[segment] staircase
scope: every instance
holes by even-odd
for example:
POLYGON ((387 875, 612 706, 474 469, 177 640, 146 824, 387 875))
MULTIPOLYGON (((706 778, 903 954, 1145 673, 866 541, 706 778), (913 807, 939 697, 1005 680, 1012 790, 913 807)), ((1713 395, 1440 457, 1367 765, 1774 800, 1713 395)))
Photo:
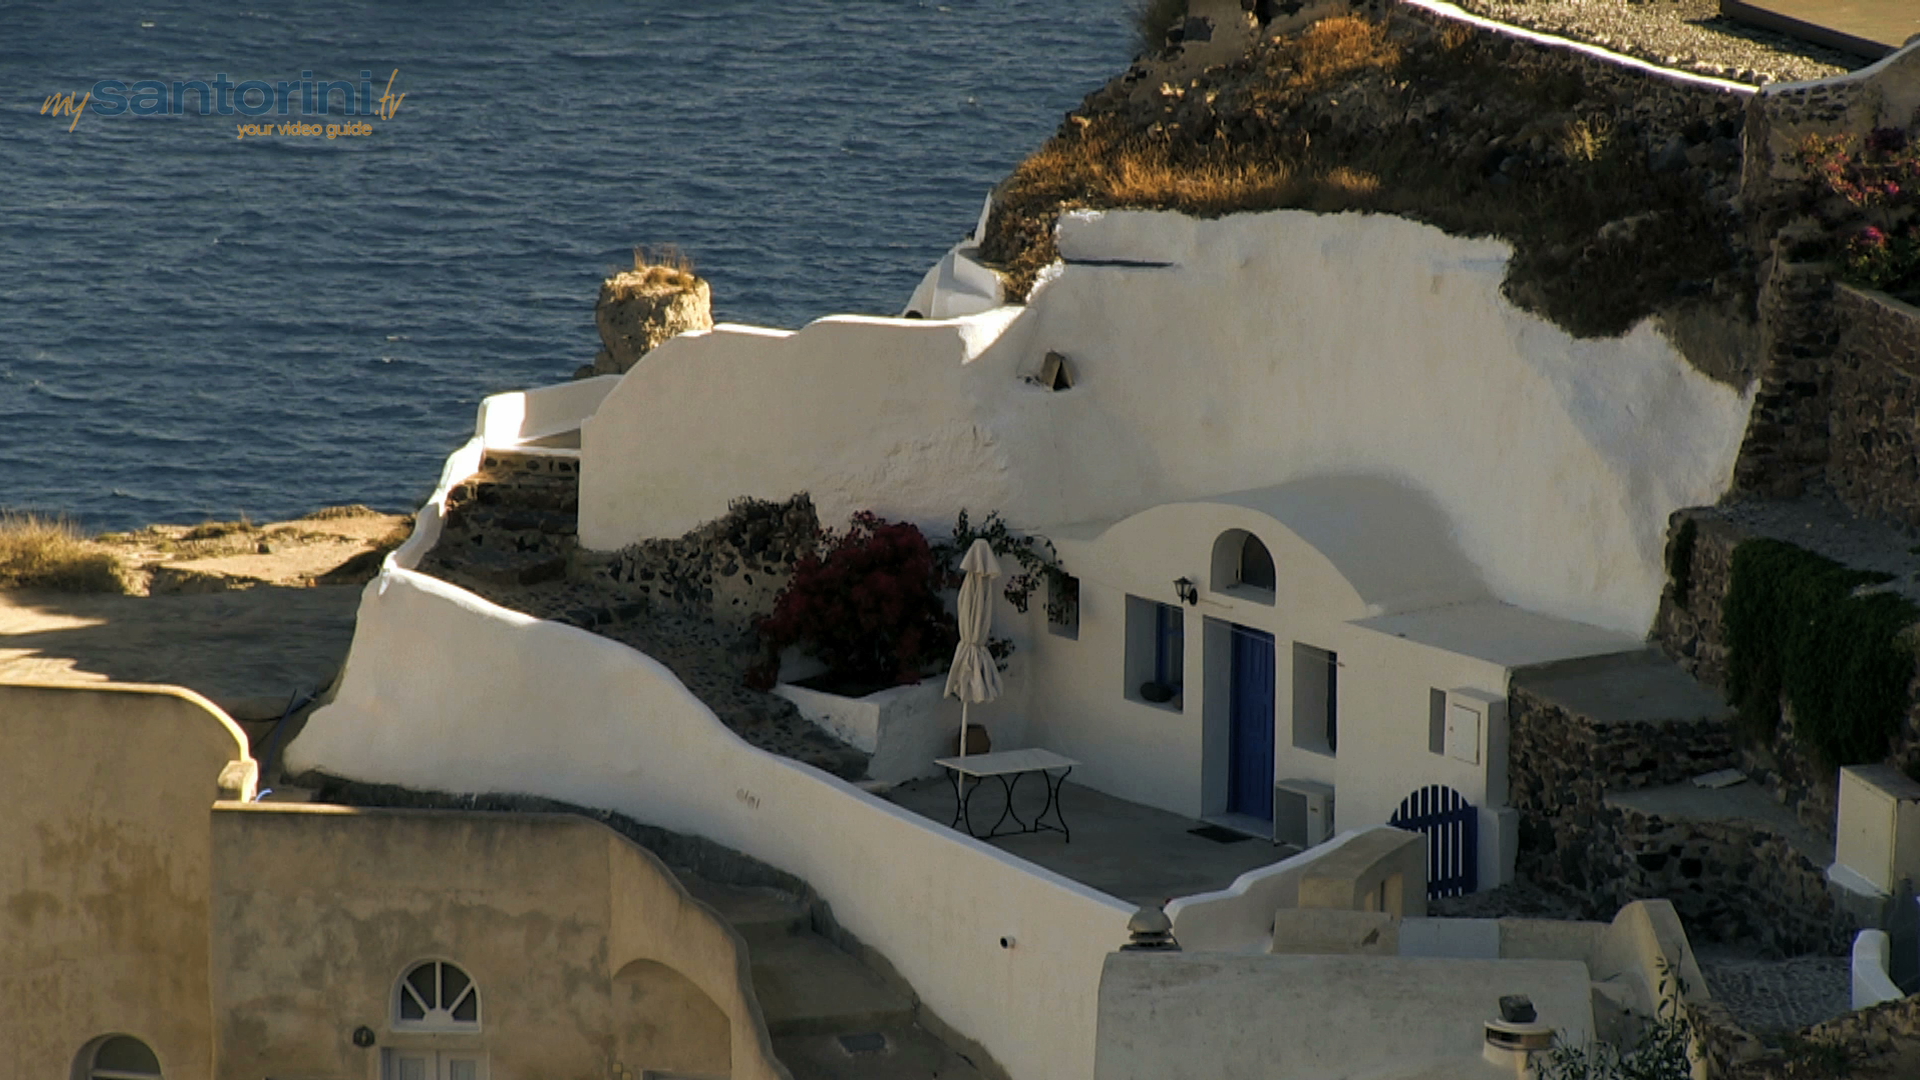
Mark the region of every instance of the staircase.
POLYGON ((800 1080, 982 1080, 973 1065, 916 1023, 917 1004, 909 993, 889 983, 813 930, 807 905, 798 897, 778 890, 725 886, 682 872, 679 876, 691 894, 726 919, 748 944, 754 988, 778 1059, 800 1080))
POLYGON ((578 450, 528 448, 485 451, 479 471, 449 492, 443 535, 420 569, 450 579, 506 586, 530 585, 565 577, 569 556, 576 546, 579 460, 578 450))

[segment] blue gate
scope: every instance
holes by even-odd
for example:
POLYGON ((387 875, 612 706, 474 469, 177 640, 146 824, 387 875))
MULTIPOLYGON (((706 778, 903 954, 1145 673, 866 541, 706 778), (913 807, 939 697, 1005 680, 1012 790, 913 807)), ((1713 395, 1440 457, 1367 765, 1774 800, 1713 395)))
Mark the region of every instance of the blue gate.
POLYGON ((1443 785, 1430 785, 1416 790, 1403 801, 1387 824, 1425 834, 1428 841, 1427 895, 1431 899, 1473 892, 1477 887, 1478 811, 1456 791, 1443 785))

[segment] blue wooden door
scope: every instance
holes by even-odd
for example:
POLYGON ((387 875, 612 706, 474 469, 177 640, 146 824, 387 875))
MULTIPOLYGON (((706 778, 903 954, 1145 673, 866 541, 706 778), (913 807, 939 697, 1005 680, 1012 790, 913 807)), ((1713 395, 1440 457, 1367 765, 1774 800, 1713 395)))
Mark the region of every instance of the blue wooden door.
POLYGON ((1273 817, 1275 689, 1275 642, 1271 634, 1234 625, 1232 629, 1229 722, 1229 760, 1228 811, 1269 822, 1273 817))

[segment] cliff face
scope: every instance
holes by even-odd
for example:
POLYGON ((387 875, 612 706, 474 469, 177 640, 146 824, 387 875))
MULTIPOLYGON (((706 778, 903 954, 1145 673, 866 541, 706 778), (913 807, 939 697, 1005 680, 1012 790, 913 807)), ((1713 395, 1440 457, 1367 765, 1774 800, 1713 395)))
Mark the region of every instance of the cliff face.
POLYGON ((1720 313, 1722 322, 1751 323, 1757 263, 1735 209, 1747 93, 1731 84, 1651 75, 1648 71, 1398 5, 1382 13, 1337 14, 1279 34, 1270 22, 1235 59, 1198 70, 1183 56, 1147 58, 1087 98, 1050 142, 1003 184, 983 242, 983 255, 1005 269, 1018 296, 1053 257, 1052 222, 1062 207, 1170 208, 1202 216, 1274 208, 1379 211, 1423 221, 1458 235, 1495 235, 1515 246, 1506 292, 1513 301, 1579 336, 1617 336, 1646 316, 1720 313))

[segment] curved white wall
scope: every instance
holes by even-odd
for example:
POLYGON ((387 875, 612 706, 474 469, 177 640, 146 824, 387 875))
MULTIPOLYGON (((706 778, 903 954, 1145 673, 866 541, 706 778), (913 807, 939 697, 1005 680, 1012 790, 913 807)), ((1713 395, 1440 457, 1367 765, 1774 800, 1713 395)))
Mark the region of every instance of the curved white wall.
POLYGON ((955 509, 999 510, 1023 528, 1117 518, 1158 503, 1217 495, 1328 473, 1381 475, 1426 493, 1451 519, 1457 544, 1500 599, 1534 610, 1641 634, 1657 609, 1665 519, 1674 508, 1714 502, 1727 488, 1752 399, 1698 374, 1649 323, 1618 339, 1578 341, 1500 296, 1510 248, 1392 217, 1286 211, 1202 221, 1168 213, 1118 211, 1066 215, 1059 242, 1068 264, 1051 268, 1027 305, 946 322, 831 318, 789 335, 728 326, 671 340, 630 371, 584 428, 581 536, 586 547, 607 550, 644 537, 675 536, 724 512, 729 498, 811 492, 828 524, 864 508, 930 525, 949 525, 955 509), (1022 382, 1049 349, 1068 355, 1077 385, 1057 394, 1022 382))
POLYGON ((508 447, 526 441, 570 431, 578 427, 586 417, 591 416, 619 381, 619 376, 607 375, 540 387, 525 391, 492 395, 483 400, 477 412, 476 432, 490 448, 508 447))
POLYGON ((607 638, 507 611, 436 579, 392 566, 367 587, 344 678, 332 703, 317 711, 286 753, 291 770, 319 769, 358 780, 443 791, 525 793, 618 811, 650 824, 711 839, 806 879, 830 904, 839 923, 890 960, 936 1014, 986 1047, 1015 1078, 1089 1078, 1092 1074, 1097 983, 1104 956, 1124 942, 1132 907, 917 817, 804 765, 760 751, 741 741, 659 663, 607 638))

